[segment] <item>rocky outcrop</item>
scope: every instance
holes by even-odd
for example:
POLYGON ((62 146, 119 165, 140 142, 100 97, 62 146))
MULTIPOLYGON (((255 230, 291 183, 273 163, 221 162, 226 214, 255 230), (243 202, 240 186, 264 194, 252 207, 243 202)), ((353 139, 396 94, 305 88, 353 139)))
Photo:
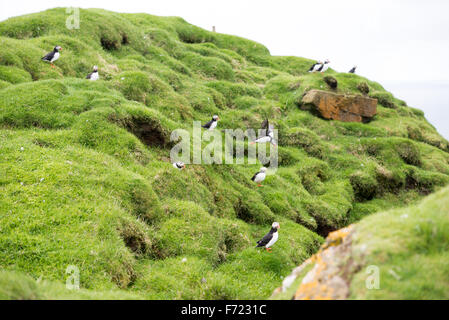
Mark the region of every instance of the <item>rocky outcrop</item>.
POLYGON ((359 95, 346 95, 318 90, 311 90, 302 98, 302 109, 316 111, 323 117, 326 119, 338 120, 346 122, 367 122, 371 120, 377 112, 377 99, 374 99, 359 95))
POLYGON ((281 287, 275 290, 273 297, 286 292, 292 292, 292 296, 288 297, 294 300, 339 300, 348 298, 349 294, 349 277, 360 269, 360 265, 350 258, 352 250, 352 235, 354 231, 354 226, 352 225, 346 228, 330 233, 325 242, 317 253, 307 260, 300 266, 293 270, 292 274, 285 278, 281 287), (299 286, 295 291, 291 291, 294 284, 301 276, 304 276, 299 286), (311 267, 313 268, 304 275, 304 271, 311 267))

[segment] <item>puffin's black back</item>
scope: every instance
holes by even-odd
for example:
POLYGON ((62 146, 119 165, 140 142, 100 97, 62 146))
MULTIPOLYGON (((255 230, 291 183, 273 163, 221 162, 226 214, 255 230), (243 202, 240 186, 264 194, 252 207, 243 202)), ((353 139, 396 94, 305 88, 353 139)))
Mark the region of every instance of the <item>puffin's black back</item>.
POLYGON ((204 125, 201 127, 208 129, 209 129, 213 122, 214 122, 213 118, 212 120, 208 122, 204 125))
POLYGON ((261 127, 262 131, 261 129, 261 136, 266 136, 268 135, 269 127, 269 120, 267 119, 265 119, 262 124, 261 127))
POLYGON ((43 60, 47 61, 51 61, 53 58, 56 51, 54 49, 53 51, 45 55, 42 59, 43 60))
POLYGON ((309 72, 313 71, 313 69, 314 69, 317 64, 318 66, 318 63, 315 63, 314 66, 313 64, 309 70, 309 72))

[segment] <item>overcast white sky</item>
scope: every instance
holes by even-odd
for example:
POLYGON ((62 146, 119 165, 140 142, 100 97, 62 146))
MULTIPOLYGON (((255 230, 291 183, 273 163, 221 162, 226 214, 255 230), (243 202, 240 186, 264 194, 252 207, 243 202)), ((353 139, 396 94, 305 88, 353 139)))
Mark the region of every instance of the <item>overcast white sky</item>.
POLYGON ((273 55, 291 55, 307 57, 313 59, 331 59, 332 67, 338 71, 348 71, 353 65, 357 65, 359 74, 379 82, 410 105, 424 110, 427 117, 445 137, 449 137, 449 0, 373 0, 369 1, 351 0, 316 0, 312 1, 288 0, 260 0, 256 1, 244 0, 169 0, 153 1, 131 0, 122 1, 104 0, 66 0, 12 1, 0 0, 0 21, 11 17, 44 10, 49 8, 72 6, 84 8, 101 8, 121 12, 142 12, 164 16, 181 16, 189 22, 209 30, 215 25, 218 32, 237 35, 257 41, 267 46, 273 55))

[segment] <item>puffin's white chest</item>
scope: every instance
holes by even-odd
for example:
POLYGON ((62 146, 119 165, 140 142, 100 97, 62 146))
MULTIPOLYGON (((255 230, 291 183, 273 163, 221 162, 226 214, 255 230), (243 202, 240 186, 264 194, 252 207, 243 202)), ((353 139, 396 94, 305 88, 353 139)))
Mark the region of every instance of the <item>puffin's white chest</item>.
POLYGON ((266 173, 262 172, 259 172, 256 176, 254 180, 256 182, 260 182, 264 181, 266 177, 266 173))
POLYGON ((93 72, 90 78, 91 81, 95 81, 99 79, 99 76, 98 72, 94 72, 94 74, 93 72))
POLYGON ((328 70, 329 66, 329 64, 324 64, 322 69, 321 72, 323 72, 323 73, 328 70))
POLYGON ((273 235, 272 239, 269 241, 265 247, 268 248, 269 248, 275 244, 277 242, 278 238, 278 232, 275 232, 273 235))
POLYGON ((217 126, 218 122, 217 121, 213 121, 210 126, 209 130, 214 130, 217 126))
POLYGON ((52 59, 51 58, 51 62, 53 62, 59 59, 60 55, 60 53, 59 52, 55 52, 52 59))

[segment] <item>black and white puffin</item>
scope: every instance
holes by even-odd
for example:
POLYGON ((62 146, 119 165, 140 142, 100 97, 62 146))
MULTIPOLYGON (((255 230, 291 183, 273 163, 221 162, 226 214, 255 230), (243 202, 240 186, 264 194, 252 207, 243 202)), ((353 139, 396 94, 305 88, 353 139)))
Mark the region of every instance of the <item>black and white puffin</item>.
POLYGON ((354 66, 349 72, 349 73, 353 73, 354 74, 356 72, 357 66, 354 66))
POLYGON ((319 61, 317 62, 313 65, 311 67, 308 72, 312 72, 310 73, 314 72, 318 71, 318 70, 323 64, 323 62, 319 61))
POLYGON ((57 47, 54 47, 53 51, 45 55, 42 59, 43 61, 47 61, 51 63, 51 65, 53 68, 55 67, 53 63, 54 62, 59 59, 60 55, 60 51, 63 49, 59 46, 55 46, 57 47))
POLYGON ((217 126, 219 118, 217 115, 214 115, 211 121, 208 122, 204 125, 202 127, 209 130, 214 130, 217 126))
POLYGON ((95 66, 93 67, 93 71, 86 76, 86 79, 93 81, 95 81, 99 79, 98 68, 99 67, 95 66))
POLYGON ((173 162, 173 167, 180 170, 185 169, 186 166, 185 165, 183 162, 175 162, 174 164, 173 162))
POLYGON ((274 138, 274 127, 266 118, 262 124, 261 129, 262 127, 261 136, 256 140, 251 142, 251 144, 260 143, 265 143, 270 142, 275 148, 276 146, 276 142, 274 138))
POLYGON ((280 226, 278 222, 274 222, 271 229, 261 240, 257 241, 257 245, 256 248, 261 247, 265 247, 265 249, 269 252, 271 252, 271 247, 277 242, 278 238, 278 231, 280 227, 280 226))
POLYGON ((323 73, 328 70, 330 62, 331 61, 327 60, 316 70, 319 72, 323 73))
POLYGON ((263 167, 259 169, 261 170, 255 174, 254 175, 251 179, 253 181, 257 183, 258 183, 258 187, 262 187, 261 182, 265 181, 267 168, 263 167))

